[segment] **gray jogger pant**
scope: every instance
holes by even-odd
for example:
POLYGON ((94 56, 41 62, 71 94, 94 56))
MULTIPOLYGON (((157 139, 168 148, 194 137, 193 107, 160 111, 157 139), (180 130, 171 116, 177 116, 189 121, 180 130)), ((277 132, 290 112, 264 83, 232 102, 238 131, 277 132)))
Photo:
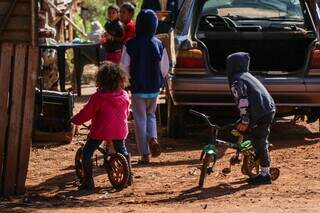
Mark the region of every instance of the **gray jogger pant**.
POLYGON ((135 136, 138 150, 140 155, 145 155, 150 154, 150 151, 148 141, 152 138, 157 138, 157 131, 156 114, 155 114, 157 106, 157 98, 145 99, 140 97, 133 94, 132 97, 132 111, 134 119, 135 125, 135 136))
POLYGON ((270 163, 269 146, 268 138, 270 133, 270 124, 266 124, 260 124, 253 128, 251 134, 253 145, 256 150, 256 152, 257 156, 260 161, 260 166, 263 167, 270 167, 270 163))

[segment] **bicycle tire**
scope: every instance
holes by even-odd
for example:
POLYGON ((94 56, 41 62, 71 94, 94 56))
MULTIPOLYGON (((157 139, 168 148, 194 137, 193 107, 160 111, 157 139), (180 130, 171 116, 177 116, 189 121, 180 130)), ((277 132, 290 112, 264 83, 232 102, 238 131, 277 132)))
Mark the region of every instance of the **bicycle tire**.
POLYGON ((271 166, 270 171, 271 180, 274 181, 278 179, 280 175, 280 169, 278 168, 272 167, 271 166))
POLYGON ((116 153, 111 155, 109 159, 105 159, 105 161, 108 165, 105 166, 108 176, 110 182, 115 189, 122 189, 126 187, 128 183, 129 177, 129 165, 125 156, 119 153, 116 153))
POLYGON ((259 173, 259 162, 256 158, 255 154, 254 149, 248 149, 250 150, 246 150, 243 154, 243 163, 241 168, 241 172, 245 175, 249 176, 251 178, 257 176, 259 173))
POLYGON ((83 161, 83 149, 81 146, 77 151, 75 157, 75 169, 76 175, 80 182, 82 182, 84 178, 84 174, 83 161))
MULTIPOLYGON (((206 176, 207 176, 208 172, 208 168, 210 163, 213 156, 211 155, 205 154, 205 156, 203 158, 200 177, 199 180, 199 187, 202 188, 203 188, 206 176)), ((213 159, 213 164, 215 163, 215 159, 213 159)))

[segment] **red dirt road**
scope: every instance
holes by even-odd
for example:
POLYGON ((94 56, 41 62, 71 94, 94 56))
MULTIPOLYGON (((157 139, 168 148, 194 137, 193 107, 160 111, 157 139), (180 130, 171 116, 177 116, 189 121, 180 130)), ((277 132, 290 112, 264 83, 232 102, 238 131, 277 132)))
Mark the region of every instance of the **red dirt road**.
MULTIPOLYGON (((27 184, 28 191, 24 197, 0 200, 1 211, 34 212, 139 212, 320 212, 320 136, 318 132, 318 124, 308 125, 302 122, 295 125, 291 124, 288 120, 282 119, 272 127, 271 142, 274 146, 271 152, 272 164, 280 168, 281 172, 280 178, 271 185, 256 187, 251 187, 244 181, 246 177, 241 174, 239 165, 234 166, 231 173, 227 175, 222 174, 221 170, 226 167, 233 152, 232 150, 224 150, 225 156, 217 161, 215 172, 208 177, 205 188, 201 190, 196 187, 198 182, 200 161, 199 160, 201 147, 206 143, 206 131, 194 131, 188 135, 187 139, 174 140, 165 137, 161 138, 163 153, 159 158, 153 159, 149 166, 137 166, 137 156, 133 156, 133 165, 135 178, 133 186, 119 192, 115 191, 111 188, 104 171, 100 168, 95 168, 95 181, 97 188, 94 194, 84 194, 78 192, 74 169, 74 158, 75 152, 79 146, 76 142, 85 139, 86 130, 82 130, 71 144, 58 146, 38 146, 32 148, 27 184)), ((136 154, 132 122, 128 145, 131 151, 136 154)), ((77 101, 77 110, 85 99, 77 101)))

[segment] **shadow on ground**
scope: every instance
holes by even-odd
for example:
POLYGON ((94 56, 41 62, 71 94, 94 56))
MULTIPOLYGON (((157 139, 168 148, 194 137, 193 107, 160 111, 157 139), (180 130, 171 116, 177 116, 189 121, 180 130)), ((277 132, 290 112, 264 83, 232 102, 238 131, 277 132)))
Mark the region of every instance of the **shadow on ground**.
POLYGON ((205 200, 211 198, 217 198, 219 197, 233 194, 239 191, 245 191, 249 189, 255 188, 257 186, 252 186, 248 184, 243 180, 238 181, 229 183, 221 183, 215 186, 210 187, 208 188, 204 188, 194 187, 187 190, 181 192, 178 196, 169 198, 170 199, 164 199, 153 201, 155 203, 162 203, 183 202, 191 202, 197 200, 205 200))

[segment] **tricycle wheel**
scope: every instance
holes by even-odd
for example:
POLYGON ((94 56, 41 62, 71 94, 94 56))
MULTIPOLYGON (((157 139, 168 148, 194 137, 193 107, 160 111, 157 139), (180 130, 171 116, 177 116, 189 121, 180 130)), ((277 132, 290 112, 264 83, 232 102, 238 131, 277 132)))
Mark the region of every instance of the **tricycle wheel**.
POLYGON ((209 169, 210 162, 213 161, 213 165, 215 162, 215 157, 211 155, 205 154, 205 155, 202 162, 203 162, 202 164, 200 177, 199 182, 199 187, 202 188, 203 188, 205 179, 208 173, 210 172, 209 169))
POLYGON ((111 155, 110 159, 105 162, 109 165, 104 168, 106 168, 110 182, 114 188, 118 189, 122 189, 127 186, 127 185, 129 178, 129 167, 128 163, 126 159, 123 155, 119 153, 114 153, 116 154, 111 155))
POLYGON ((280 169, 279 168, 271 167, 270 169, 270 173, 272 181, 277 180, 280 175, 280 169))
POLYGON ((81 146, 77 151, 75 157, 75 169, 76 175, 80 182, 82 182, 84 177, 83 159, 83 149, 81 146))
POLYGON ((254 150, 255 149, 250 149, 243 152, 243 163, 241 169, 241 170, 244 175, 248 175, 250 177, 254 177, 258 175, 259 173, 259 162, 260 161, 256 160, 256 156, 254 150))

